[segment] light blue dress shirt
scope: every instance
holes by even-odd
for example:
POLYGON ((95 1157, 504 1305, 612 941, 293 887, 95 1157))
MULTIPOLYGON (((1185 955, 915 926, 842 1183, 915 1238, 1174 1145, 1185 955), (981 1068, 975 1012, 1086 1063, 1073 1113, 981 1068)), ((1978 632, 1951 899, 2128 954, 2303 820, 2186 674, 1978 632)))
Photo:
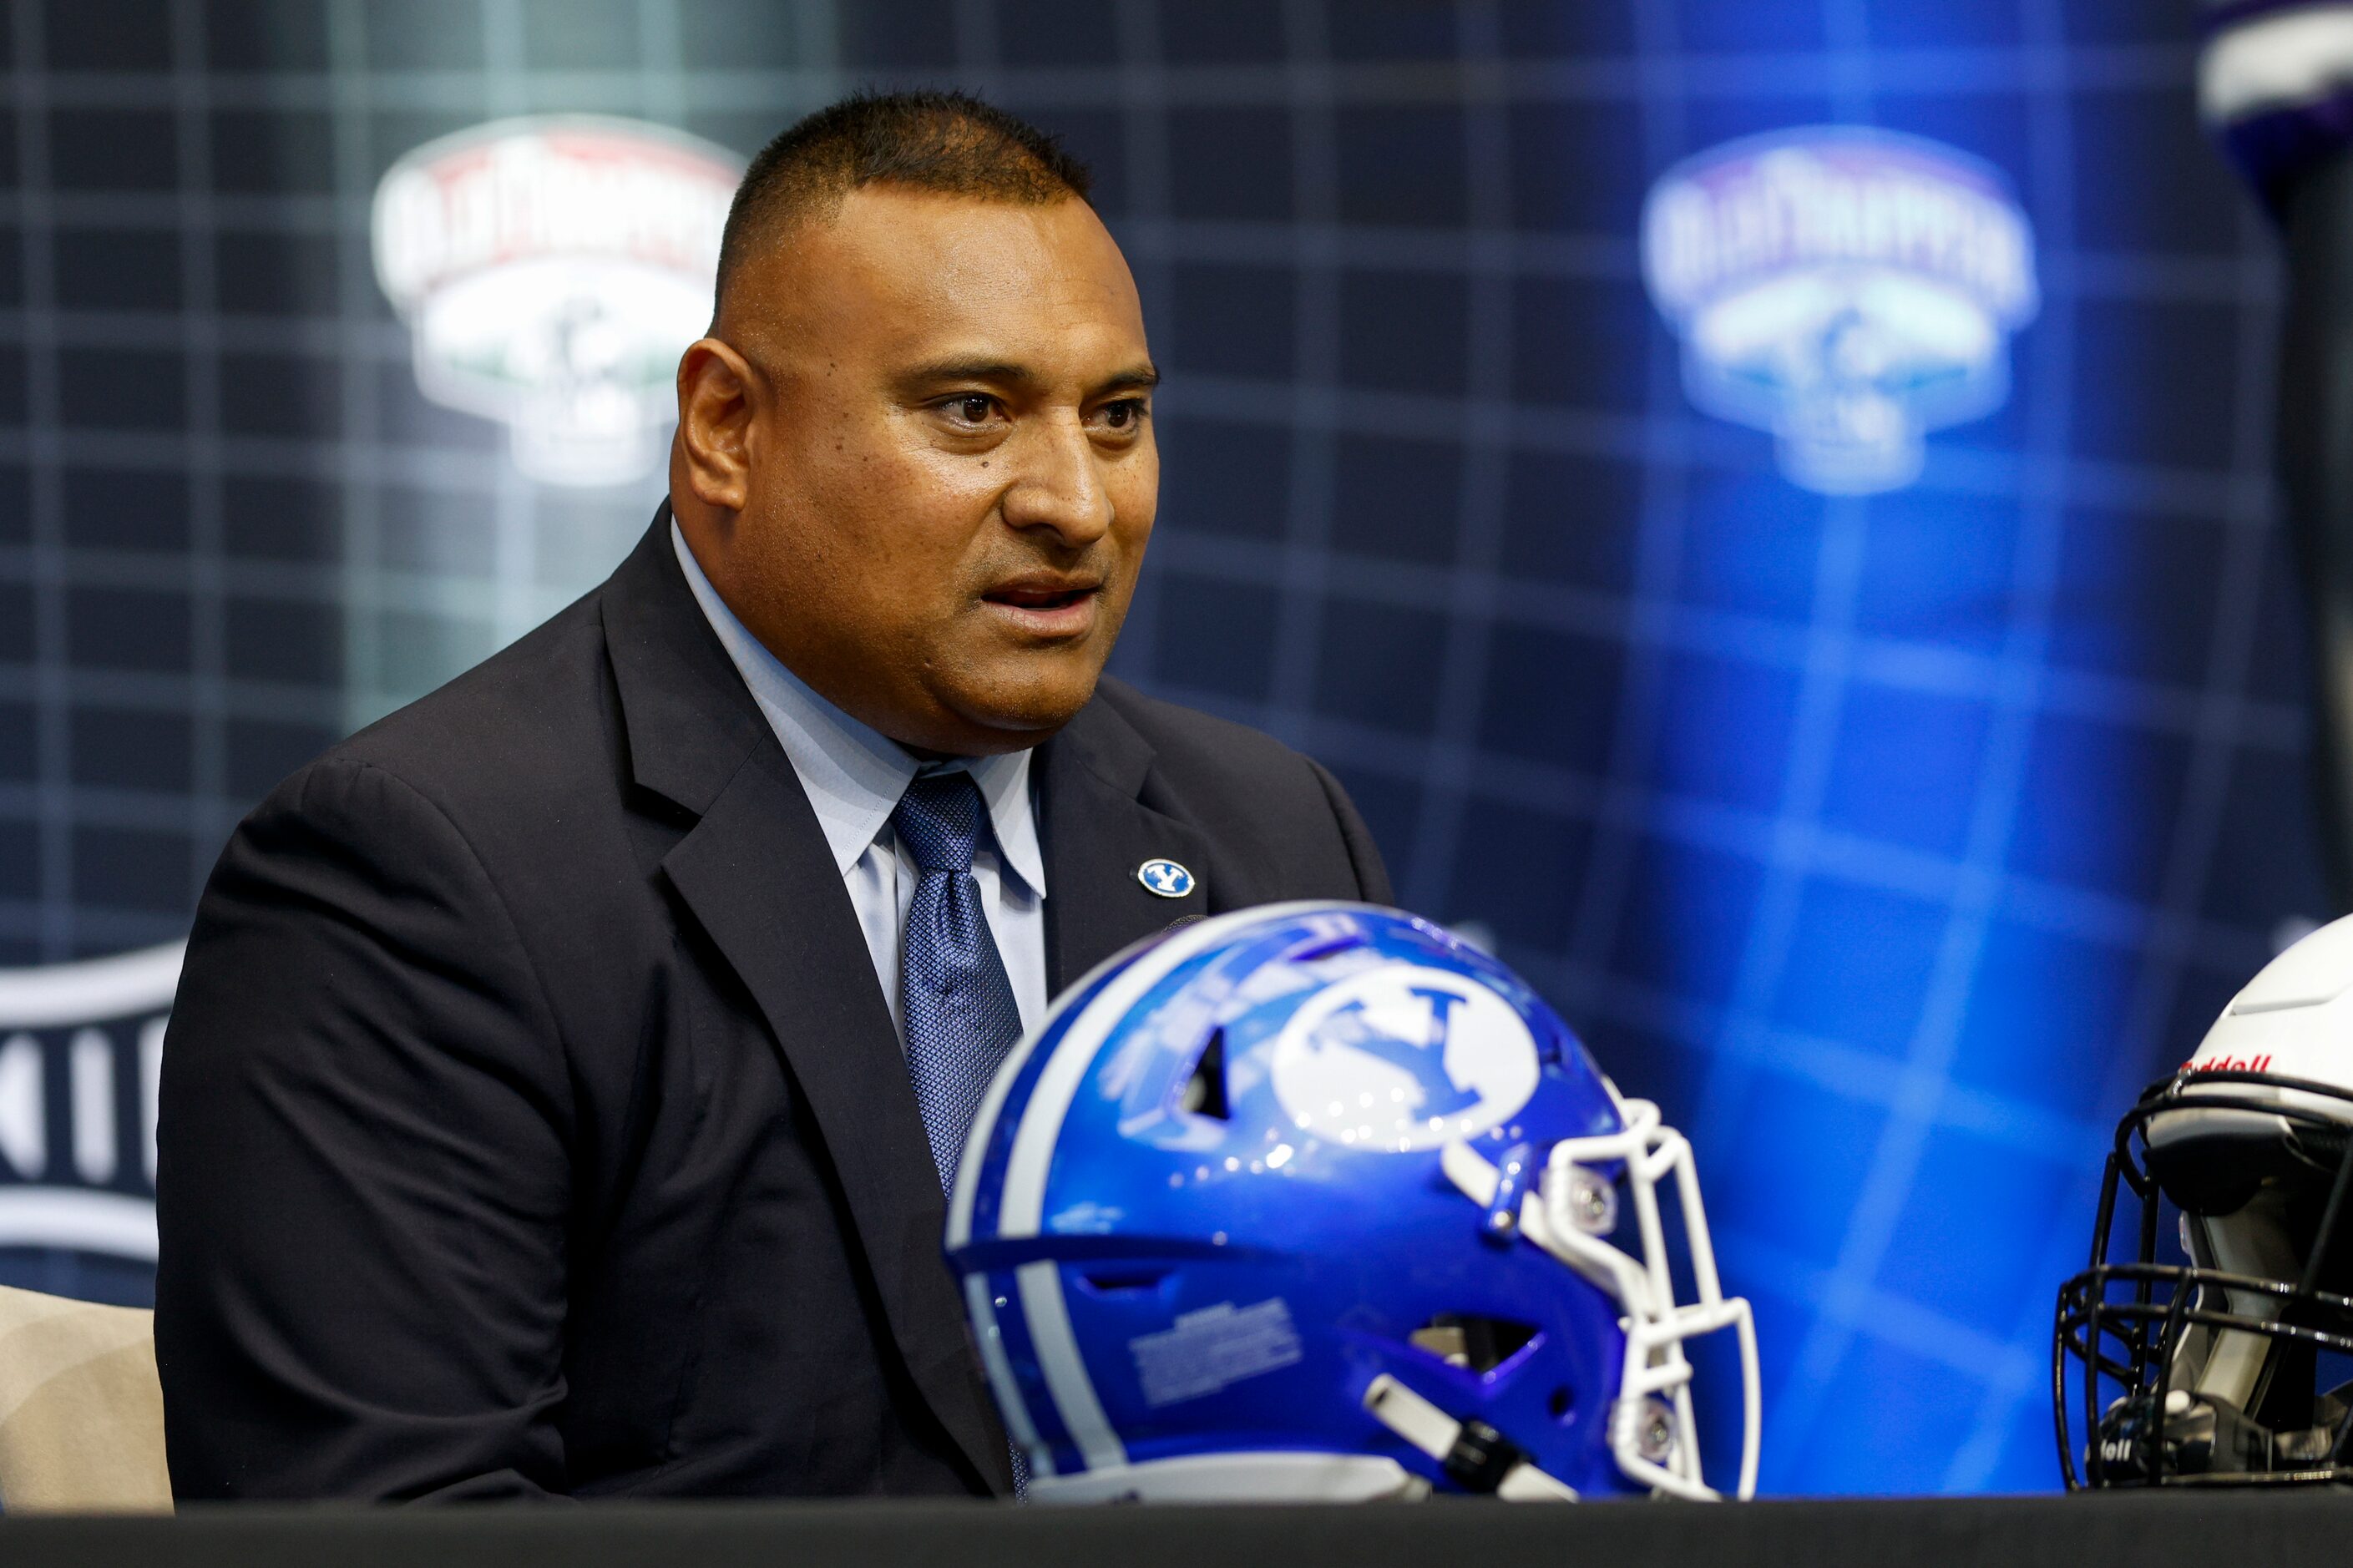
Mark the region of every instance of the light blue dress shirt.
MULTIPOLYGON (((904 1040, 899 982, 905 921, 920 873, 891 825, 891 816, 910 781, 927 767, 893 742, 839 710, 804 683, 744 626, 712 586, 673 521, 671 542, 688 584, 796 770, 849 894, 894 1026, 904 1040)), ((1030 751, 935 765, 971 772, 988 809, 995 842, 977 850, 972 872, 1025 1029, 1035 1029, 1047 1004, 1043 902, 1046 886, 1031 796, 1030 751)))

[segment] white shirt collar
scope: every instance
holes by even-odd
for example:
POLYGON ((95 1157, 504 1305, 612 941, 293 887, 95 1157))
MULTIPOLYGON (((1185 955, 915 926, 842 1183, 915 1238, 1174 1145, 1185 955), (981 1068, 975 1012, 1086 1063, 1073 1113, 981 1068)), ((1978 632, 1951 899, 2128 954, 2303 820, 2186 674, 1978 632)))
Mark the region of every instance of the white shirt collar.
MULTIPOLYGON (((922 763, 895 742, 834 706, 798 678, 742 625, 704 575, 673 520, 670 539, 689 587, 795 767, 840 872, 845 876, 881 834, 922 763)), ((939 771, 970 771, 987 804, 1000 860, 1040 900, 1047 891, 1029 793, 1030 750, 1006 754, 958 760, 939 771)))

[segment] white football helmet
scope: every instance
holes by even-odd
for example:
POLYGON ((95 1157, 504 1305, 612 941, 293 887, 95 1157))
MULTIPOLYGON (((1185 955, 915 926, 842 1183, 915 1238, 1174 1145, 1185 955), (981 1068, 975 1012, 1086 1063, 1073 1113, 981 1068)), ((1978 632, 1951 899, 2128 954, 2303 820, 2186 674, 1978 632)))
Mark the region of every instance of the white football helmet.
POLYGON ((2054 1346, 2054 1394, 2063 1468, 2070 1488, 2353 1479, 2353 916, 2313 932, 2274 959, 2227 1005, 2190 1059, 2145 1093, 2120 1124, 2104 1183, 2090 1268, 2062 1287, 2054 1346), (2160 1262, 2160 1209, 2175 1208, 2183 1262, 2160 1262), (2121 1197, 2133 1201, 2120 1261, 2111 1252, 2121 1197))

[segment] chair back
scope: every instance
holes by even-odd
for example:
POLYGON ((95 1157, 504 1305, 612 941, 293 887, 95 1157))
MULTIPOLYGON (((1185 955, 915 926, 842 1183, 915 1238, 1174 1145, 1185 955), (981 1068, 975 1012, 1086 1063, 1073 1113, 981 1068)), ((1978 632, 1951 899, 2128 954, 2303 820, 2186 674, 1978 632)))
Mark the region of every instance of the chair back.
POLYGON ((153 1349, 151 1310, 98 1305, 0 1286, 0 1510, 12 1514, 38 1511, 171 1511, 172 1496, 164 1447, 162 1400, 153 1349))

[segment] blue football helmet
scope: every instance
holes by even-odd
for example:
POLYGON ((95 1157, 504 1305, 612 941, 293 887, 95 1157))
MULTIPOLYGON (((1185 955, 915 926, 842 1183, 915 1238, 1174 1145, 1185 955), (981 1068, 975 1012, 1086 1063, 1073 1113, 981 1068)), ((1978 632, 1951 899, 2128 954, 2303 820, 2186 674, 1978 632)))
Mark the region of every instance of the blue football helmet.
POLYGON ((1688 1145, 1649 1102, 1622 1099, 1554 1012, 1505 967, 1428 921, 1369 905, 1312 901, 1246 910, 1183 927, 1119 953, 1066 992, 1000 1068, 976 1118, 952 1198, 946 1246, 1008 1431, 1028 1456, 1036 1500, 1366 1498, 1462 1491, 1529 1499, 1647 1494, 1715 1498, 1701 1470, 1684 1341, 1729 1328, 1737 1337, 1746 1402, 1737 1495, 1752 1493, 1758 1450, 1757 1363, 1749 1304, 1722 1294, 1688 1145), (1676 1189, 1697 1300, 1676 1301, 1657 1193, 1676 1189), (1613 1243, 1626 1212, 1630 1251, 1613 1243))

